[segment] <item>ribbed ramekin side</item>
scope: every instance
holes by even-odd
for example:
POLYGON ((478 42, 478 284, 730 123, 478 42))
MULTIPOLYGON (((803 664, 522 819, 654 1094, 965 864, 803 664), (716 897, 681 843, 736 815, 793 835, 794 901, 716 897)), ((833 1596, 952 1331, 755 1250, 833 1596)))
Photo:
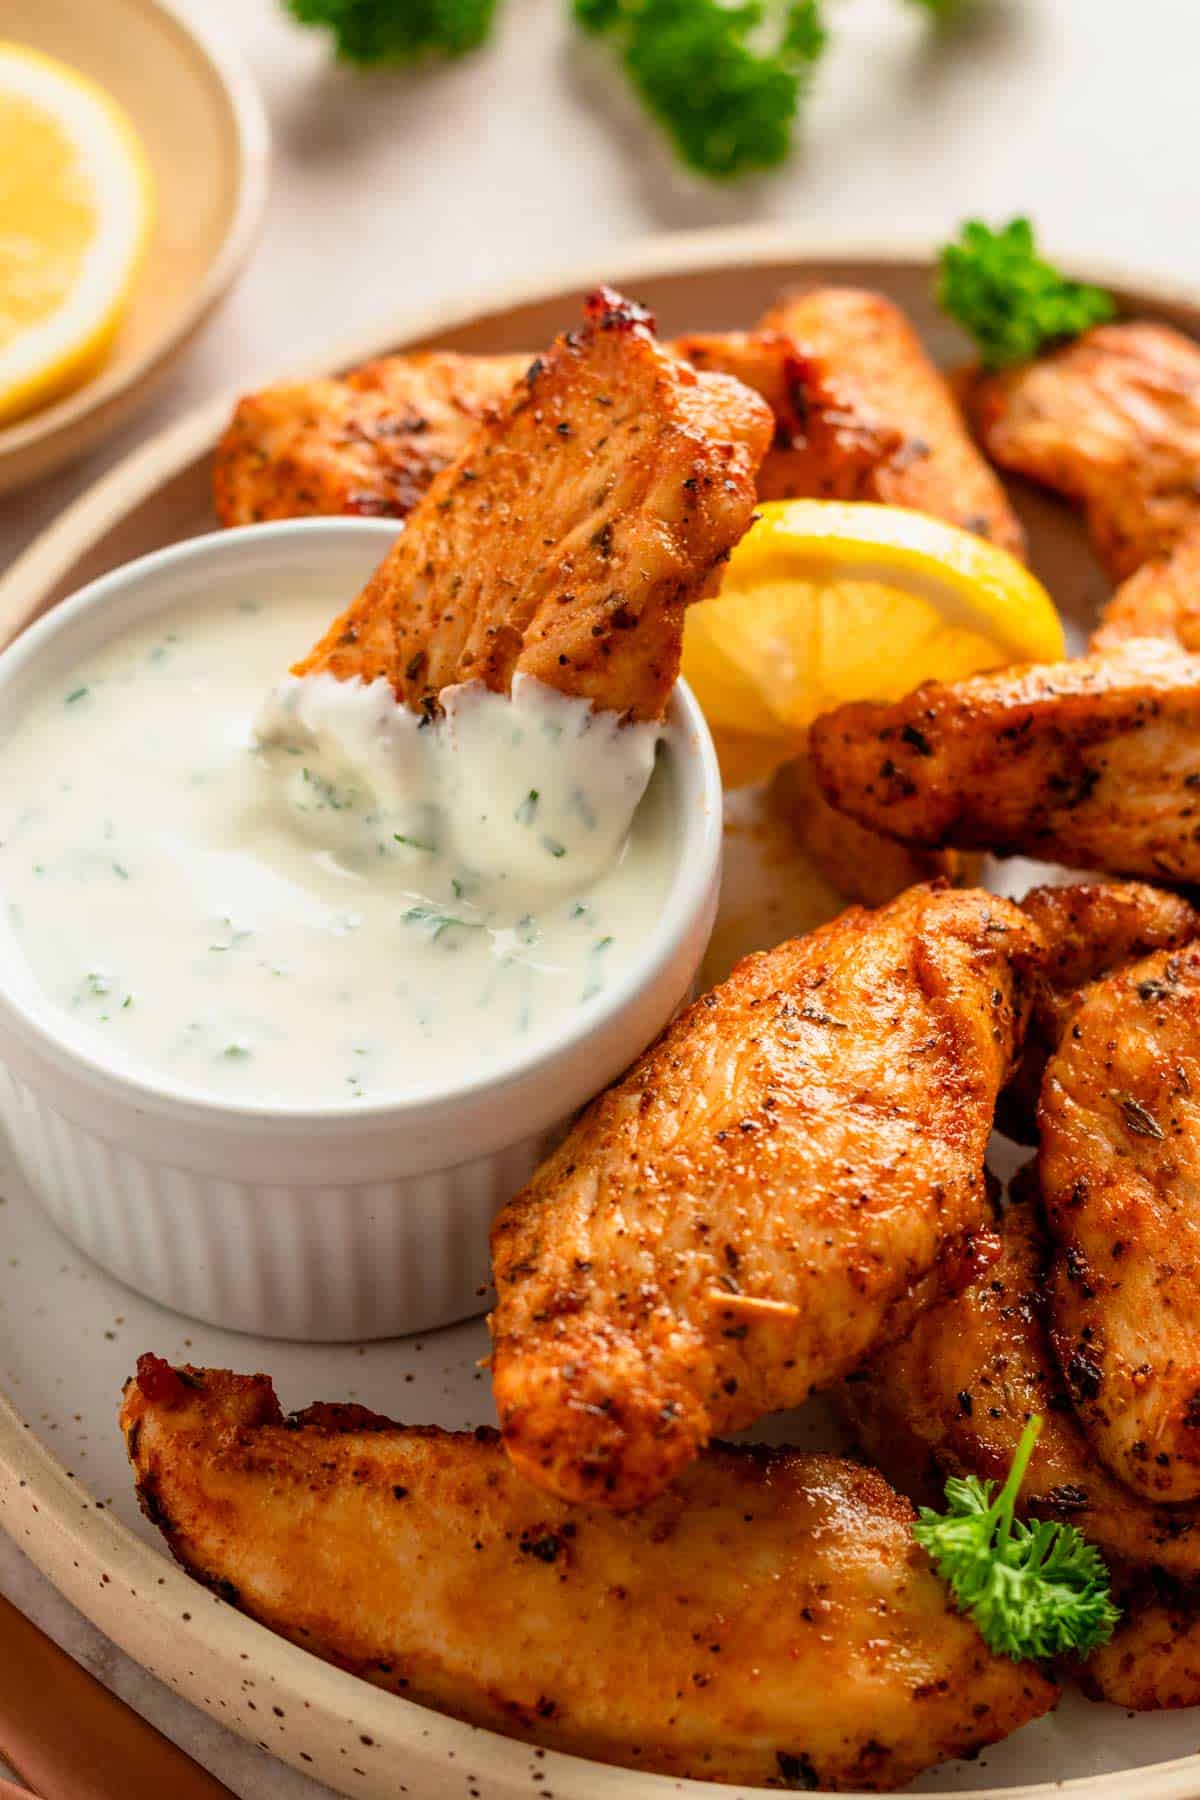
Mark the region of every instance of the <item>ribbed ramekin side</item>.
POLYGON ((430 1330, 485 1310, 489 1294, 488 1228, 496 1209, 522 1185, 557 1134, 557 1128, 485 1157, 427 1174, 358 1184, 313 1186, 220 1179, 181 1168, 164 1158, 116 1146, 66 1117, 7 1070, 0 1075, 0 1111, 23 1174, 60 1229, 106 1271, 172 1309, 228 1329, 309 1341, 375 1338, 430 1330))

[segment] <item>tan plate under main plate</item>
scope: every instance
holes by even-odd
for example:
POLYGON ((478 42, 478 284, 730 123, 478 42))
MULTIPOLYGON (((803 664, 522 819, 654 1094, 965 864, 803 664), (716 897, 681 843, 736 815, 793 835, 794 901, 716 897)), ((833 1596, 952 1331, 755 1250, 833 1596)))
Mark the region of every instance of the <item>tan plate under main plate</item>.
POLYGON ((58 401, 0 430, 0 494, 27 484, 73 458, 111 431, 146 397, 235 278, 255 242, 266 198, 269 136, 265 113, 252 80, 235 56, 202 26, 203 6, 186 19, 169 0, 6 0, 0 11, 0 36, 57 58, 100 84, 119 101, 139 133, 152 169, 156 190, 154 227, 129 309, 109 358, 93 377, 58 401))
MULTIPOLYGON (((486 1341, 479 1321, 419 1340, 361 1346, 288 1346, 199 1327, 135 1297, 75 1254, 36 1209, 0 1155, 0 1209, 8 1265, 0 1302, 0 1522, 81 1610, 140 1662, 215 1717, 343 1793, 385 1800, 404 1792, 423 1800, 479 1794, 482 1800, 668 1800, 708 1800, 737 1790, 638 1774, 531 1749, 382 1693, 267 1633, 177 1571, 136 1511, 115 1419, 119 1388, 142 1349, 174 1359, 272 1372, 286 1407, 348 1397, 412 1422, 468 1425, 492 1418, 487 1382, 474 1365, 486 1341)), ((436 343, 467 350, 535 349, 575 316, 580 292, 607 279, 656 309, 664 332, 748 325, 788 283, 829 279, 879 287, 905 306, 939 357, 952 362, 963 348, 931 306, 929 256, 756 232, 661 240, 504 293, 480 296, 386 326, 358 342, 330 347, 327 369, 407 344, 436 343)), ((214 526, 208 496, 208 453, 228 410, 224 402, 193 416, 128 459, 72 507, 0 580, 0 644, 56 600, 120 561, 214 526)), ((1013 1800, 1070 1796, 1099 1800, 1191 1800, 1200 1795, 1200 1711, 1135 1717, 1070 1696, 1059 1710, 971 1763, 948 1764, 917 1783, 914 1791, 1013 1800)), ((811 924, 812 891, 733 832, 718 956, 811 924)), ((1106 588, 1073 519, 1051 502, 1021 495, 1038 569, 1076 626, 1093 613, 1106 588)), ((1091 268, 1079 272, 1115 287, 1126 305, 1200 333, 1200 303, 1091 268)), ((771 1437, 815 1444, 826 1434, 822 1416, 812 1408, 770 1424, 771 1437)))

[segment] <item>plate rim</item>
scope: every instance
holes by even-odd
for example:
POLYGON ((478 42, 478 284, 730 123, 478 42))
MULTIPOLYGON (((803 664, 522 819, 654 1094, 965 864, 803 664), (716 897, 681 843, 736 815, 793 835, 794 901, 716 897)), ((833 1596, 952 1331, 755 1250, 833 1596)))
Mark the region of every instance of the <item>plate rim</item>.
MULTIPOLYGON (((266 1744, 240 1714, 218 1709, 203 1689, 244 1662, 254 1667, 256 1681, 360 1740, 365 1732, 379 1747, 402 1736, 406 1756, 437 1793, 451 1755, 461 1770, 473 1750, 487 1778, 506 1783, 506 1792, 532 1792, 528 1769, 533 1756, 546 1785, 577 1800, 713 1800, 726 1790, 713 1783, 645 1773, 546 1750, 476 1727, 372 1686, 269 1631, 203 1588, 160 1550, 122 1523, 69 1472, 0 1388, 0 1522, 37 1567, 106 1635, 180 1694, 228 1727, 342 1792, 363 1791, 349 1773, 304 1756, 287 1732, 276 1745, 266 1744), (163 1644, 185 1619, 191 1668, 156 1668, 146 1660, 146 1633, 125 1622, 148 1607, 163 1644)), ((872 262, 932 270, 935 260, 927 237, 875 237, 774 226, 664 234, 550 265, 535 275, 488 283, 471 292, 406 308, 266 377, 303 379, 511 309, 617 279, 623 284, 750 263, 872 262)), ((59 515, 0 576, 0 650, 23 628, 67 571, 94 543, 213 444, 227 416, 235 389, 199 406, 122 459, 59 515)), ((1125 1800, 1136 1777, 1140 1800, 1195 1800, 1200 1792, 1200 1753, 1114 1772, 967 1792, 972 1800, 1125 1800)), ((1060 263, 1079 278, 1137 294, 1155 308, 1191 311, 1200 327, 1200 288, 1150 277, 1063 250, 1060 263)), ((745 1800, 769 1800, 775 1789, 739 1789, 745 1800)), ((149 0, 153 6, 173 14, 169 0, 149 0)))
POLYGON ((206 64, 226 101, 237 148, 237 188, 228 225, 211 261, 170 328, 127 363, 103 372, 47 407, 0 429, 0 467, 46 448, 57 439, 79 431, 92 414, 107 407, 115 407, 146 388, 199 329, 247 261, 263 222, 269 186, 271 134, 263 98, 245 62, 202 17, 185 10, 178 0, 136 0, 142 11, 160 22, 192 54, 206 64))

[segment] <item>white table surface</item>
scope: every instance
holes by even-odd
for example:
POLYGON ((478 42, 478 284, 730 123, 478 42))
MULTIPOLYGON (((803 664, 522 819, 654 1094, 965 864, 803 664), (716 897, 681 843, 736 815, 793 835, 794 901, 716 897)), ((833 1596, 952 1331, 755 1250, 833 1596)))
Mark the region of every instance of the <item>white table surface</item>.
MULTIPOLYGON (((1200 5, 1183 0, 977 0, 972 23, 935 47, 916 8, 895 0, 830 0, 838 40, 811 99, 801 149, 782 175, 730 191, 678 175, 595 48, 567 29, 565 0, 503 0, 499 41, 474 59, 421 76, 359 77, 331 66, 322 41, 287 24, 274 0, 190 0, 242 50, 264 92, 276 141, 273 187, 264 235, 250 270, 151 406, 103 450, 38 488, 0 503, 0 568, 114 459, 192 405, 232 386, 255 384, 275 369, 402 308, 662 231, 767 221, 888 239, 896 234, 940 240, 961 216, 1031 212, 1048 242, 1200 287, 1194 84, 1200 64, 1200 5)), ((11 1544, 0 1538, 0 1588, 99 1676, 247 1800, 313 1800, 325 1790, 247 1746, 132 1664, 62 1600, 11 1544)))

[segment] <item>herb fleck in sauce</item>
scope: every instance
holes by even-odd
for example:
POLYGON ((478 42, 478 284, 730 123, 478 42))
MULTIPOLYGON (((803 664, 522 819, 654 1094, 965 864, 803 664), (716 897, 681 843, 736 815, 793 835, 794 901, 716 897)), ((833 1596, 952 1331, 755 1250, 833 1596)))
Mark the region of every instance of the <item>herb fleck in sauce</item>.
POLYGON ((524 1050, 612 987, 659 918, 671 879, 674 846, 667 767, 654 768, 654 738, 527 681, 510 702, 466 688, 428 732, 375 685, 286 682, 259 711, 297 644, 320 635, 330 598, 313 593, 175 610, 131 631, 48 690, 7 733, 0 810, 0 870, 12 987, 37 986, 59 1005, 63 1034, 132 1070, 245 1103, 332 1105, 441 1091, 501 1063, 517 1040, 524 1050))

